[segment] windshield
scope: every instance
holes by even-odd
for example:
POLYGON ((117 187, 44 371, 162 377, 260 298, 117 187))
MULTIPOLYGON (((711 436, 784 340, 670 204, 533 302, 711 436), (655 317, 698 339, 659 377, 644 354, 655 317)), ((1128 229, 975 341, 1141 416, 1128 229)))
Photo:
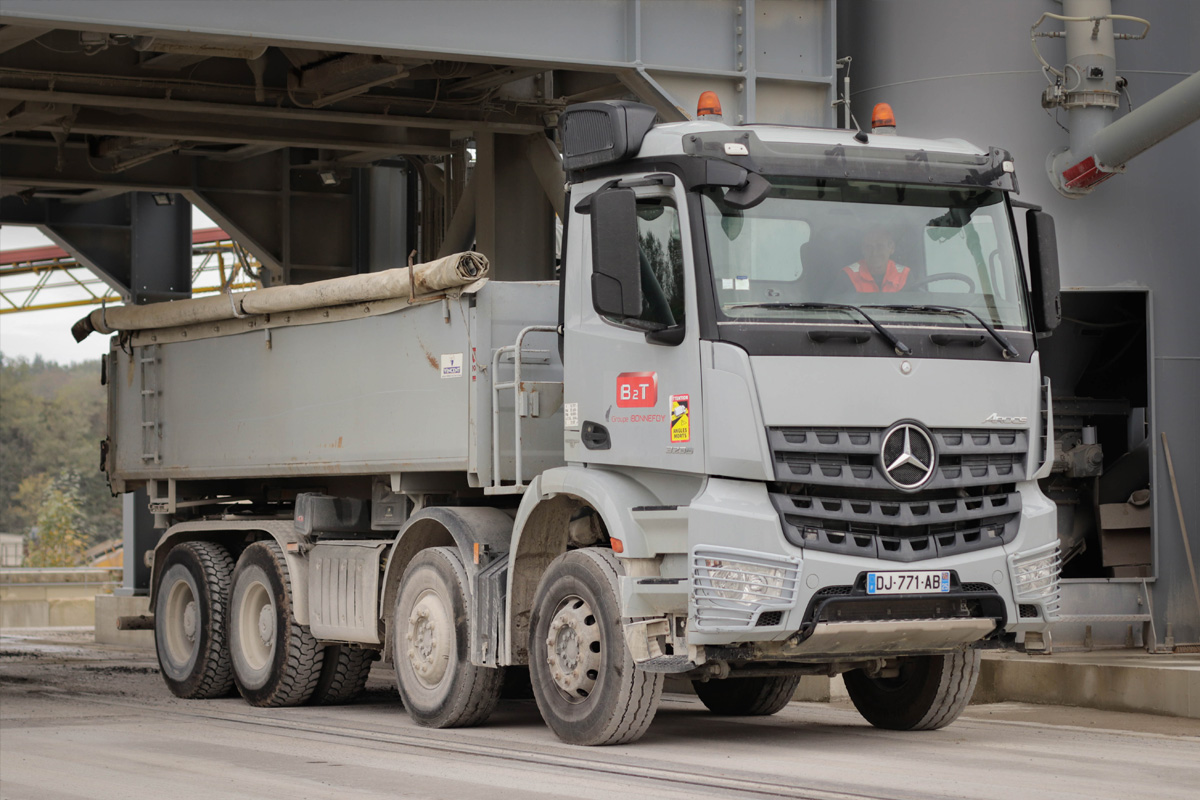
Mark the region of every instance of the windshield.
POLYGON ((965 309, 998 329, 1027 329, 1027 317, 1013 237, 1002 193, 998 190, 774 177, 768 198, 753 208, 741 211, 725 204, 718 189, 705 190, 703 200, 716 294, 723 321, 791 322, 848 321, 849 311, 821 305, 835 303, 870 307, 872 316, 894 326, 979 326, 970 314, 956 314, 946 309, 965 309))

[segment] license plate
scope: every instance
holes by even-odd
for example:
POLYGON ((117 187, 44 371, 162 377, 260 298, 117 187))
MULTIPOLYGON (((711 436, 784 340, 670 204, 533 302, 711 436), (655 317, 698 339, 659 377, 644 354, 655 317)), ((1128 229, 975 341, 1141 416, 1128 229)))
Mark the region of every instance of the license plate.
POLYGON ((950 571, 897 571, 895 572, 867 572, 867 592, 872 595, 881 594, 907 594, 944 593, 950 591, 950 571))

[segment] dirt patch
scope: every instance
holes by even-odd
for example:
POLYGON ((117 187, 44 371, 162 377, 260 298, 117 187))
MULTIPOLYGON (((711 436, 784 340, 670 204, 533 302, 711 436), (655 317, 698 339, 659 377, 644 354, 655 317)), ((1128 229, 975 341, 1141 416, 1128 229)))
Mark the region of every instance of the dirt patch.
POLYGON ((114 674, 158 675, 160 670, 156 667, 140 666, 116 665, 109 666, 85 665, 83 669, 90 672, 97 672, 114 674))

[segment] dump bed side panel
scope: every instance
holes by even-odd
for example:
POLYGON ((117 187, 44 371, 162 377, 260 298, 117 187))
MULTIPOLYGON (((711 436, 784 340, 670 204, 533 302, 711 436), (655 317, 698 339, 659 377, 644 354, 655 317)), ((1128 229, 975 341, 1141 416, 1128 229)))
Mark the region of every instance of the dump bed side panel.
POLYGON ((227 336, 114 351, 110 361, 111 468, 121 480, 380 473, 419 470, 467 470, 470 378, 466 369, 443 376, 441 355, 469 354, 470 300, 465 296, 452 302, 448 321, 443 303, 416 306, 386 315, 305 326, 274 328, 227 336))
MULTIPOLYGON (((496 348, 513 344, 522 327, 556 324, 558 283, 492 283, 473 294, 376 316, 179 341, 178 331, 159 338, 167 342, 114 350, 109 357, 109 472, 116 481, 378 474, 435 471, 467 472, 472 485, 486 485, 492 477, 492 354, 496 348)), ((527 338, 523 380, 539 395, 522 427, 525 478, 562 463, 562 369, 554 333, 539 333, 527 338)), ((503 391, 499 400, 501 477, 511 481, 514 469, 514 392, 503 391)), ((511 380, 513 362, 507 357, 500 368, 501 380, 511 380)), ((199 325, 191 335, 204 335, 199 325)))

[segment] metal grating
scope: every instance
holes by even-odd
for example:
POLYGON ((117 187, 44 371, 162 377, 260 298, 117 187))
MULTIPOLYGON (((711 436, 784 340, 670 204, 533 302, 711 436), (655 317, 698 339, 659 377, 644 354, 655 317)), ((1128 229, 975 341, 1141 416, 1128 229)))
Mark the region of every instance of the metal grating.
POLYGON ((771 499, 782 519, 786 538, 795 545, 815 550, 906 562, 959 554, 1010 543, 1017 534, 1021 505, 1020 495, 1014 491, 990 495, 912 500, 845 498, 771 493, 771 499))
MULTIPOLYGON (((885 477, 878 463, 884 429, 768 428, 768 441, 774 458, 776 479, 782 482, 891 490, 896 489, 885 477)), ((961 429, 936 429, 931 431, 937 451, 938 467, 925 489, 952 488, 1024 481, 1029 432, 1022 430, 961 429)))
POLYGON ((766 554, 729 548, 699 547, 692 552, 691 593, 697 627, 706 630, 742 630, 752 628, 760 612, 791 608, 795 603, 798 589, 799 561, 795 559, 784 559, 766 554))
POLYGON ((1016 555, 1010 557, 1010 570, 1016 599, 1041 606, 1048 621, 1057 620, 1060 606, 1060 589, 1061 561, 1059 545, 1055 542, 1030 552, 1016 555))

